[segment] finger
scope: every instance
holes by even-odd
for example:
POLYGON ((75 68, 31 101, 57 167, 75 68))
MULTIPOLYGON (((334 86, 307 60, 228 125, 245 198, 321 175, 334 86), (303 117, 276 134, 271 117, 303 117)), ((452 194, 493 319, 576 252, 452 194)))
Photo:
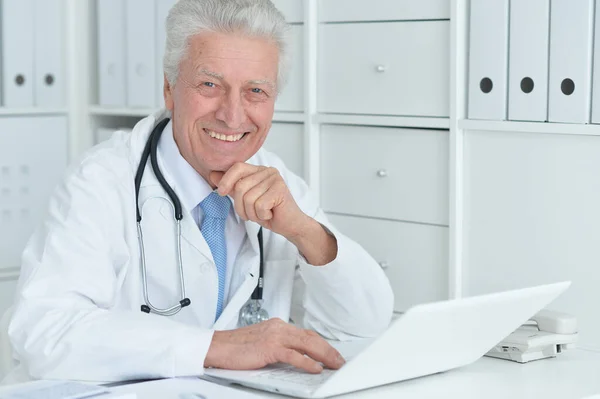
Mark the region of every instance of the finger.
POLYGON ((234 208, 239 216, 244 220, 256 220, 256 217, 252 218, 253 211, 251 215, 247 215, 245 203, 245 194, 255 186, 274 173, 268 169, 271 168, 264 168, 257 172, 237 181, 230 193, 230 194, 234 201, 234 208))
POLYGON ((212 171, 209 176, 210 182, 211 183, 216 187, 218 187, 221 180, 225 173, 220 171, 212 171))
POLYGON ((319 363, 312 359, 301 354, 295 350, 288 348, 282 347, 278 351, 275 357, 277 361, 289 364, 293 366, 304 370, 308 372, 313 374, 317 374, 323 371, 323 367, 319 363))
POLYGON ((273 216, 273 211, 275 208, 283 203, 287 189, 284 181, 280 180, 271 186, 269 190, 256 200, 254 205, 257 216, 259 220, 264 221, 271 220, 273 216))
POLYGON ((235 164, 224 174, 219 182, 218 191, 221 196, 229 195, 232 190, 234 189, 235 185, 239 180, 266 168, 265 166, 257 166, 239 162, 235 164))
POLYGON ((249 219, 253 221, 260 222, 262 219, 257 214, 256 210, 255 205, 258 199, 262 196, 272 187, 273 183, 277 180, 278 176, 276 175, 270 175, 269 177, 253 187, 248 191, 244 195, 243 200, 246 213, 249 219))
POLYGON ((289 336, 288 346, 297 351, 305 353, 316 361, 323 363, 327 367, 333 369, 338 369, 344 365, 345 361, 341 354, 326 341, 321 337, 306 330, 299 330, 297 333, 289 336))

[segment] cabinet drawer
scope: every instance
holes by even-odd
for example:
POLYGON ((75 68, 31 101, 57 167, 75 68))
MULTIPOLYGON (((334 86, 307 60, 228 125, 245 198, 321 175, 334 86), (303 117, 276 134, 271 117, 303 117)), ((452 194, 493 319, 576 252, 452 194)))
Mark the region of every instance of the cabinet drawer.
POLYGON ((445 225, 448 225, 448 154, 449 138, 448 131, 411 129, 323 125, 321 133, 321 201, 324 209, 332 212, 445 225))
POLYGON ((446 0, 380 0, 356 1, 349 4, 348 0, 319 0, 319 7, 320 20, 326 22, 357 21, 378 21, 401 20, 423 20, 446 19, 450 19, 450 1, 446 0))
POLYGON ((288 79, 286 84, 277 99, 275 106, 275 110, 280 111, 289 111, 302 112, 304 107, 304 83, 303 72, 304 52, 303 45, 304 41, 303 36, 304 25, 296 25, 291 27, 289 43, 290 63, 288 73, 288 79))
POLYGON ((303 137, 303 133, 304 125, 296 123, 273 123, 264 145, 267 150, 276 154, 284 161, 288 169, 301 177, 303 176, 304 155, 303 148, 304 144, 303 137))
POLYGON ((303 22, 303 14, 304 0, 272 0, 272 2, 283 14, 285 18, 288 23, 296 23, 303 22))
POLYGON ((385 271, 389 279, 394 292, 395 298, 394 311, 404 311, 414 305, 421 303, 447 299, 448 291, 448 275, 447 271, 448 255, 448 228, 442 227, 379 220, 357 217, 333 215, 329 214, 329 219, 341 232, 357 242, 378 261, 385 271))
POLYGON ((341 113, 441 117, 448 117, 449 110, 449 21, 420 21, 414 22, 332 24, 321 25, 322 43, 320 49, 319 82, 319 111, 327 113, 341 113))

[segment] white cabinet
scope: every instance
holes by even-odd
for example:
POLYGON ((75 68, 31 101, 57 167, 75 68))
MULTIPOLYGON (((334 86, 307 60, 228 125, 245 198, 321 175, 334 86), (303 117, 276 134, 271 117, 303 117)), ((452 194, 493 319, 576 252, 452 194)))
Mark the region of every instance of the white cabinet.
POLYGON ((323 208, 333 212, 444 225, 448 225, 448 132, 440 130, 406 129, 324 125, 321 132, 321 199, 323 208))
POLYGON ((0 278, 0 320, 3 315, 13 303, 17 284, 17 280, 11 279, 4 280, 0 278))
POLYGON ((272 2, 283 14, 285 18, 288 23, 296 23, 303 22, 303 16, 304 12, 303 10, 304 4, 304 0, 272 0, 272 2))
POLYGON ((465 216, 466 247, 465 284, 468 294, 478 294, 566 280, 572 281, 571 287, 551 304, 549 308, 574 314, 578 318, 581 346, 599 346, 600 322, 598 317, 600 260, 600 180, 597 175, 600 168, 600 144, 599 137, 529 133, 468 131, 465 140, 465 153, 467 164, 465 180, 468 203, 465 216))
POLYGON ((280 94, 275 105, 275 111, 283 111, 302 112, 304 108, 304 80, 303 76, 304 68, 304 52, 303 48, 304 38, 303 40, 304 29, 304 25, 293 25, 290 30, 289 64, 288 77, 286 84, 280 94))
POLYGON ((327 216, 339 230, 362 245, 380 264, 384 269, 393 289, 395 298, 394 305, 394 311, 404 311, 416 304, 446 299, 448 275, 446 263, 448 255, 448 228, 442 227, 370 219, 361 217, 341 216, 331 214, 327 216))
POLYGON ((320 25, 321 33, 318 94, 319 98, 319 111, 327 113, 341 113, 387 115, 442 117, 449 116, 449 21, 418 21, 413 22, 328 24, 320 25))
POLYGON ((318 0, 320 20, 331 22, 364 21, 425 20, 446 19, 450 19, 450 1, 446 0, 371 0, 367 1, 361 0, 356 1, 340 0, 318 0))
POLYGON ((65 117, 0 117, 0 268, 19 268, 21 253, 34 229, 42 220, 46 212, 48 199, 64 172, 67 162, 67 122, 65 117))
POLYGON ((303 157, 304 153, 303 148, 304 144, 303 137, 303 133, 304 125, 296 123, 273 123, 272 127, 265 142, 264 147, 277 155, 283 160, 289 170, 302 177, 304 164, 303 157))

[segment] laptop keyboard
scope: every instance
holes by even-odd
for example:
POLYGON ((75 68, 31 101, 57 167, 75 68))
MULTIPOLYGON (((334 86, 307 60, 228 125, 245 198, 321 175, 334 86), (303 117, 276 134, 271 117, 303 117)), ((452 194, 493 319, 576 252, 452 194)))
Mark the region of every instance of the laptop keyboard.
POLYGON ((276 380, 299 384, 307 386, 319 386, 337 370, 325 369, 319 374, 311 374, 292 366, 281 366, 283 367, 263 371, 257 375, 260 378, 264 378, 272 380, 276 380))

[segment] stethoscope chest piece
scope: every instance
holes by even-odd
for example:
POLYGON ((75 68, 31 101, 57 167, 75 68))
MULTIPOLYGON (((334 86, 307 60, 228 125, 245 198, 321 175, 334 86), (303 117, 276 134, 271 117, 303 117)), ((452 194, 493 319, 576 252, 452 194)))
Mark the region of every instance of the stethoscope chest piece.
POLYGON ((262 300, 257 300, 251 299, 241 308, 239 316, 239 325, 243 327, 259 323, 268 320, 269 318, 268 312, 262 307, 262 300))

